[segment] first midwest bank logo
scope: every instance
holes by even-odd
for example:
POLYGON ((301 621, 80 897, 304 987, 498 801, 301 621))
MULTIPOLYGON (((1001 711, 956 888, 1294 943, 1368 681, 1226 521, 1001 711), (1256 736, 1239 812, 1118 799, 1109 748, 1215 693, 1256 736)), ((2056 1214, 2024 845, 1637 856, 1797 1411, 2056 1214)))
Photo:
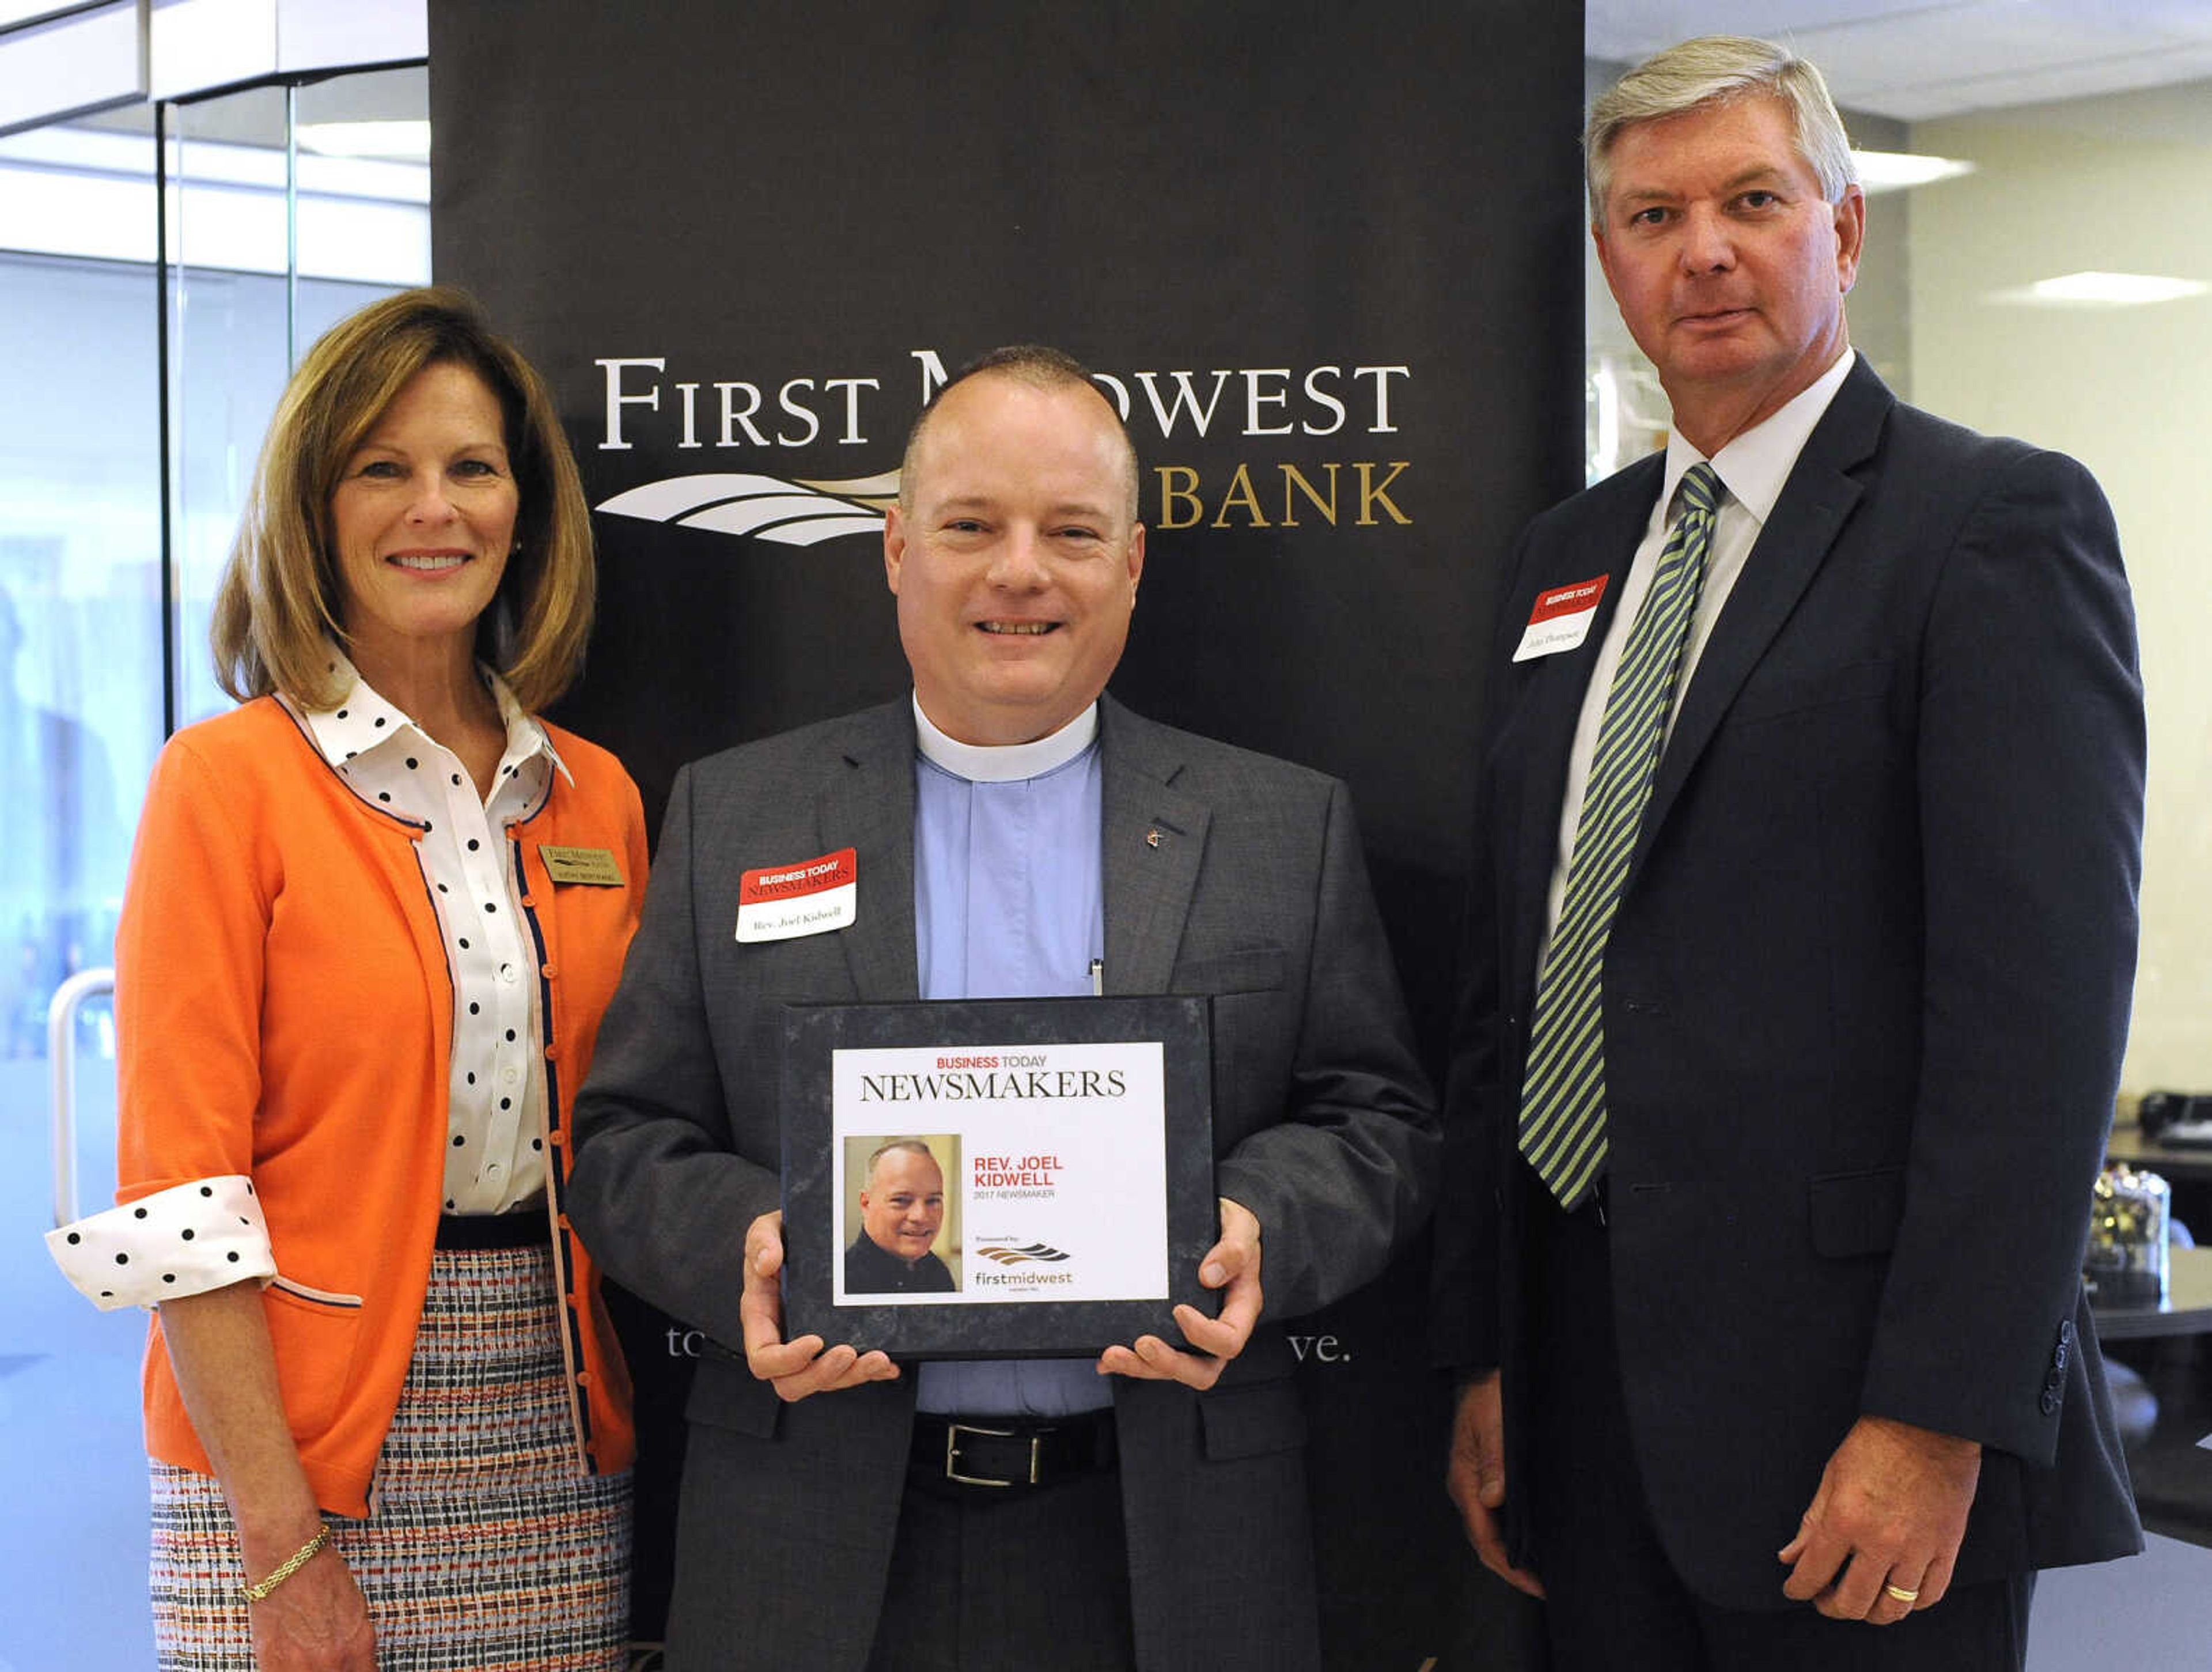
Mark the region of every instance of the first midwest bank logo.
POLYGON ((1018 1246, 1010 1246, 1004 1243, 988 1243, 978 1248, 979 1254, 998 1264, 1006 1266, 1034 1262, 1054 1263, 1066 1262, 1070 1256, 1066 1252, 1040 1241, 1018 1246))
MULTIPOLYGON (((1152 463, 1146 472, 1139 516, 1155 531, 1413 526, 1407 460, 1393 456, 1410 366, 1334 363, 1310 366, 1096 373, 1095 380, 1129 426, 1142 459, 1196 448, 1205 462, 1152 463)), ((906 376, 790 377, 772 391, 755 381, 672 375, 667 356, 601 357, 604 424, 594 451, 702 452, 764 468, 684 473, 638 484, 598 503, 601 512, 708 532, 805 546, 846 535, 878 536, 899 488, 898 469, 857 477, 785 474, 769 468, 783 458, 820 447, 898 447, 915 414, 949 376, 935 350, 912 350, 906 376), (886 392, 887 381, 911 391, 910 403, 886 392)))

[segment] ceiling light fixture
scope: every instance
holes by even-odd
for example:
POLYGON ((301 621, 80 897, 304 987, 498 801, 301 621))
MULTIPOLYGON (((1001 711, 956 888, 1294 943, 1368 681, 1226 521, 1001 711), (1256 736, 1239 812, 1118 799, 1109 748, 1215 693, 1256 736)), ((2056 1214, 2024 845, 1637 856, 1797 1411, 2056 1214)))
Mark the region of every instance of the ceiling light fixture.
POLYGON ((2203 295, 2212 290, 2211 283, 2170 277, 2096 271, 2084 271, 2035 282, 2024 287, 1996 293, 1994 300, 2039 306, 2113 308, 2160 303, 2203 295))
POLYGON ((301 124, 296 131, 301 147, 324 155, 428 162, 430 150, 430 123, 425 119, 301 124))
POLYGON ((1854 149, 1851 154, 1863 190, 1869 196, 1923 185, 1975 172, 1977 165, 1967 161, 1916 154, 1854 149))

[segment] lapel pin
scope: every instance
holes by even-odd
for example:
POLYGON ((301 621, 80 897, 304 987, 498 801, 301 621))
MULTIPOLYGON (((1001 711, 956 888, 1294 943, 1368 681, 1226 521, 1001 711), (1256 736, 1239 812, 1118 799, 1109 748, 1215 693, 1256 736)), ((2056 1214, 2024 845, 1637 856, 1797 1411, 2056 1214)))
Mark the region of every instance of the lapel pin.
POLYGON ((1156 849, 1161 847, 1165 839, 1161 830, 1156 827, 1149 829, 1144 840, 1148 847, 1156 849))

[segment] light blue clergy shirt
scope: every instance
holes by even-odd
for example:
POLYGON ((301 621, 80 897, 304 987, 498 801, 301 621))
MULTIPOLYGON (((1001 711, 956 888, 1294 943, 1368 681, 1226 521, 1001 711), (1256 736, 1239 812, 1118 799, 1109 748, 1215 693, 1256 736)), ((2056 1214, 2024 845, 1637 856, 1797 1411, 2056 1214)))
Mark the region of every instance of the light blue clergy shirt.
MULTIPOLYGON (((1080 996, 1094 991, 1092 969, 1104 951, 1102 842, 1103 790, 1096 702, 1060 731, 1030 744, 992 748, 965 745, 946 735, 930 721, 915 702, 919 751, 915 763, 915 914, 920 994, 926 1000, 1080 996)), ((921 1365, 916 1397, 921 1409, 946 1414, 1057 1415, 1110 1405, 1110 1385, 1087 1359, 933 1361, 921 1365)))

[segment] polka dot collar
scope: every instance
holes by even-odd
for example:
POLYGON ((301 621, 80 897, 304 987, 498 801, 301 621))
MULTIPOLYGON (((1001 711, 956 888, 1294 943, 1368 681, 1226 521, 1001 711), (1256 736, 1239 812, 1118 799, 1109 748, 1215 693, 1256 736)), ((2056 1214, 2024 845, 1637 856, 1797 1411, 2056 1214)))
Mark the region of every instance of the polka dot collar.
MULTIPOLYGON (((376 751, 434 743, 415 722, 364 680, 343 653, 331 649, 331 669, 343 694, 331 706, 315 709, 283 697, 328 763, 350 778, 349 763, 376 751)), ((541 759, 573 784, 574 780, 541 723, 522 708, 504 681, 489 667, 479 662, 478 672, 496 702, 507 739, 497 774, 501 781, 520 775, 529 763, 541 759)))

